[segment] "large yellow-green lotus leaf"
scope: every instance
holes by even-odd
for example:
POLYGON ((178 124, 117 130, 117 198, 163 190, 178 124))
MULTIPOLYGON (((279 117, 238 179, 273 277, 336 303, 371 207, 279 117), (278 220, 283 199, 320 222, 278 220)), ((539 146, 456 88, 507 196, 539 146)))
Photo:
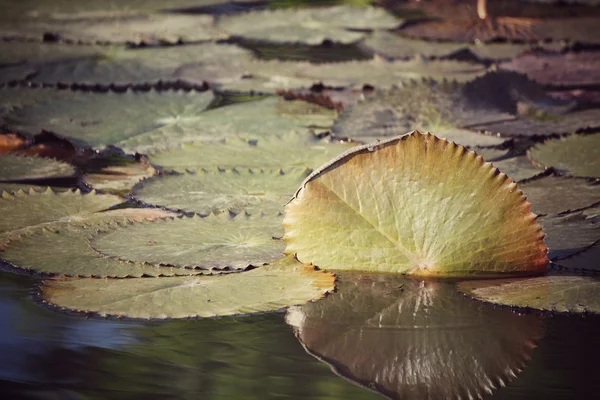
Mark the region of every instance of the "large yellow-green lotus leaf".
POLYGON ((74 175, 75 169, 72 165, 49 158, 35 157, 28 157, 9 154, 4 154, 0 156, 0 181, 10 181, 67 177, 74 175))
POLYGON ((173 209, 195 212, 202 215, 207 215, 213 212, 229 211, 237 213, 244 211, 254 214, 261 212, 271 214, 282 213, 284 206, 304 179, 310 174, 311 170, 304 168, 295 168, 287 171, 279 170, 264 170, 242 169, 220 170, 201 170, 194 173, 161 176, 144 181, 135 189, 133 194, 135 198, 149 204, 157 205, 173 209))
POLYGON ((130 263, 101 256, 89 247, 89 239, 99 231, 110 229, 110 225, 100 224, 94 224, 83 228, 71 226, 62 228, 55 231, 45 229, 30 235, 10 241, 0 254, 1 258, 18 269, 44 274, 86 277, 130 277, 153 276, 192 275, 208 272, 202 270, 175 268, 177 267, 159 267, 141 263, 130 263))
POLYGON ((278 259, 283 254, 284 246, 279 238, 282 234, 281 215, 249 215, 241 213, 233 217, 226 213, 216 215, 212 214, 205 218, 197 217, 168 219, 155 222, 140 222, 99 234, 91 240, 91 247, 101 254, 126 261, 145 262, 150 264, 183 267, 244 269, 250 265, 259 265, 278 259))
POLYGON ((285 257, 271 264, 247 272, 207 277, 177 277, 157 279, 146 278, 132 279, 85 279, 45 281, 41 289, 42 298, 55 306, 77 311, 93 312, 106 316, 124 316, 134 318, 166 318, 211 317, 271 311, 317 299, 334 288, 334 278, 332 274, 316 270, 314 266, 301 264, 292 257, 285 257))
POLYGON ((488 302, 511 306, 531 308, 550 311, 582 313, 583 312, 600 313, 600 281, 597 277, 554 275, 524 279, 491 280, 481 281, 468 281, 459 283, 459 289, 468 295, 488 302))
POLYGON ((552 167, 559 171, 570 175, 600 178, 600 133, 595 134, 579 135, 573 135, 558 139, 549 140, 541 144, 534 146, 528 153, 528 157, 536 163, 548 167, 552 167))
POLYGON ((542 229, 525 198, 514 182, 475 154, 454 143, 415 131, 374 145, 360 147, 324 166, 308 178, 287 206, 284 220, 286 253, 297 254, 299 260, 312 263, 324 269, 375 271, 438 276, 531 274, 544 272, 548 262, 542 229))

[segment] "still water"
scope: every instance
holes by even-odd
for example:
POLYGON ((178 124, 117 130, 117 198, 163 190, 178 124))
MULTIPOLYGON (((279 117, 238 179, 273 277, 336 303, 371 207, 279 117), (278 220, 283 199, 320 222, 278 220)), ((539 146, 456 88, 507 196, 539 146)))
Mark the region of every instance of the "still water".
POLYGON ((0 273, 0 385, 4 398, 23 399, 370 399, 381 398, 376 390, 394 398, 400 393, 416 399, 415 382, 430 380, 430 395, 458 393, 501 379, 508 385, 493 392, 494 399, 588 399, 600 390, 598 372, 600 321, 599 317, 519 315, 505 308, 496 308, 454 295, 454 287, 448 283, 428 284, 418 297, 412 289, 397 291, 397 282, 342 281, 339 292, 320 302, 292 309, 289 313, 275 313, 246 317, 181 321, 148 322, 108 320, 58 313, 32 301, 33 289, 38 280, 25 276, 0 273), (500 377, 502 368, 512 368, 522 362, 524 370, 511 381, 500 377), (416 306, 428 311, 429 319, 411 317, 416 306), (456 376, 464 381, 456 386, 456 376), (353 317, 345 318, 350 309, 353 317))

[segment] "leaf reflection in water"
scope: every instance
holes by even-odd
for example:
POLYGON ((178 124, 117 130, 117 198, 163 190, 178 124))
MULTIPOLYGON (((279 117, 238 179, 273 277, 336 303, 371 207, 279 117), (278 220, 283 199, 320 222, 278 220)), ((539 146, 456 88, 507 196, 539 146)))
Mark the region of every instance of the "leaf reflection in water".
POLYGON ((524 368, 543 333, 542 319, 535 314, 519 315, 508 309, 496 308, 470 300, 457 293, 455 286, 447 282, 414 280, 399 276, 383 275, 345 274, 340 277, 339 291, 323 300, 289 309, 286 318, 287 323, 293 326, 297 337, 309 353, 331 366, 333 371, 341 376, 393 399, 434 399, 479 398, 510 381, 524 368))

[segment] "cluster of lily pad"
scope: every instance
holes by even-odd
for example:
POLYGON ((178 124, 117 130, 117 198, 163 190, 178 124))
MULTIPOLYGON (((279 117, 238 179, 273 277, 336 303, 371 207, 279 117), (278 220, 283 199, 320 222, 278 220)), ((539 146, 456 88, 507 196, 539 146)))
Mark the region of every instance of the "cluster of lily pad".
MULTIPOLYGON (((410 325, 446 320, 441 315, 456 315, 469 326, 487 327, 457 335, 430 331, 432 342, 470 343, 468 363, 457 351, 451 375, 420 377, 422 386, 399 383, 397 374, 376 382, 376 391, 409 397, 424 397, 423 386, 439 397, 480 396, 515 376, 528 359, 542 331, 538 317, 507 314, 464 299, 457 290, 487 302, 552 311, 599 313, 600 199, 600 107, 593 99, 598 52, 572 52, 574 43, 594 44, 593 26, 535 15, 526 20, 507 16, 480 21, 458 12, 469 24, 446 20, 438 7, 418 5, 436 20, 411 20, 410 5, 395 14, 378 7, 363 8, 344 6, 280 10, 234 3, 234 12, 215 15, 211 10, 223 1, 176 0, 166 13, 160 1, 61 2, 37 2, 32 10, 11 2, 1 29, 0 122, 6 133, 0 136, 0 256, 6 269, 46 277, 37 294, 41 300, 63 310, 135 318, 186 318, 245 314, 289 308, 286 319, 307 348, 333 365, 355 366, 342 374, 369 386, 385 365, 366 370, 352 358, 383 351, 379 344, 370 350, 348 351, 349 340, 322 341, 323 336, 351 338, 364 327, 410 325), (363 59, 329 62, 265 59, 256 55, 274 45, 320 48, 350 45, 363 52, 363 59), (501 349, 483 351, 476 336, 507 344, 501 349), (458 285, 422 280, 423 276, 459 278, 458 285), (513 330, 499 332, 492 327, 501 320, 513 330), (473 33, 485 40, 472 43, 473 33)), ((378 330, 376 343, 392 343, 384 350, 433 352, 410 332, 402 343, 378 330)), ((406 358, 406 375, 412 362, 425 362, 414 353, 406 358)), ((432 372, 448 368, 438 358, 432 372)))

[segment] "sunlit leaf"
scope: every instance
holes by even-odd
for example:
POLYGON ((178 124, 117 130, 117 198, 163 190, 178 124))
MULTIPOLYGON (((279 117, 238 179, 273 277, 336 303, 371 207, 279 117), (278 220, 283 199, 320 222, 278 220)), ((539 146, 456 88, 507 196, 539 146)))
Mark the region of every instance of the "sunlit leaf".
POLYGON ((8 124, 11 128, 36 134, 42 129, 49 130, 73 140, 97 147, 116 143, 133 136, 157 129, 174 131, 198 122, 202 119, 201 113, 213 99, 212 92, 195 92, 172 91, 162 92, 152 91, 146 92, 128 91, 124 93, 106 93, 78 92, 67 98, 50 100, 16 110, 7 117, 8 124))
POLYGON ((37 157, 26 157, 8 154, 0 155, 0 180, 5 181, 16 180, 39 179, 62 177, 68 177, 74 175, 75 171, 73 166, 69 164, 52 159, 37 157))
POLYGON ((179 218, 153 222, 145 222, 133 224, 98 235, 91 242, 92 247, 101 254, 127 261, 142 262, 157 265, 167 265, 179 267, 198 267, 206 269, 218 268, 243 269, 251 265, 258 265, 275 260, 281 256, 285 245, 278 239, 282 234, 280 215, 249 215, 242 213, 232 218, 227 212, 202 218, 196 216, 188 218, 179 218))
POLYGON ((44 230, 31 235, 10 241, 0 254, 1 258, 18 268, 33 272, 44 274, 89 277, 128 277, 190 275, 199 274, 205 271, 172 267, 160 267, 139 263, 129 263, 102 256, 91 249, 88 240, 100 230, 111 228, 103 224, 95 224, 85 228, 67 227, 56 230, 44 230))
POLYGON ((120 194, 128 194, 134 186, 142 180, 154 176, 157 172, 144 157, 139 161, 125 162, 107 166, 98 171, 88 173, 83 176, 83 181, 93 189, 120 194))
POLYGON ((555 275, 525 279, 496 280, 478 281, 467 281, 459 284, 459 289, 468 295, 488 302, 512 306, 533 308, 542 310, 562 312, 579 313, 583 312, 600 313, 600 279, 593 277, 555 275))
POLYGON ((573 135, 556 139, 548 140, 542 144, 534 146, 528 153, 528 157, 538 164, 548 167, 553 167, 559 171, 570 175, 600 178, 600 134, 588 134, 586 135, 573 135))
POLYGON ((344 274, 339 277, 337 292, 323 300, 288 309, 286 320, 294 328, 296 335, 310 354, 330 365, 333 371, 343 377, 392 399, 437 399, 480 398, 505 385, 517 376, 531 358, 533 349, 542 335, 542 322, 536 315, 519 315, 507 310, 498 309, 465 299, 450 283, 418 281, 391 275, 370 275, 344 274))
POLYGON ((222 141, 188 144, 184 144, 179 147, 149 155, 151 162, 166 169, 181 172, 203 168, 280 168, 285 169, 293 167, 315 168, 332 158, 355 146, 353 143, 333 143, 323 139, 319 140, 311 133, 297 133, 293 131, 286 134, 252 138, 229 137, 222 141))
POLYGON ((364 30, 375 29, 392 29, 403 23, 382 8, 338 6, 336 7, 296 9, 265 10, 220 17, 217 22, 218 27, 234 36, 238 36, 250 39, 272 42, 297 43, 303 43, 317 45, 327 41, 342 43, 351 43, 359 40, 365 36, 364 30))
POLYGON ((88 279, 53 281, 45 281, 41 289, 43 299, 56 306, 77 311, 93 312, 101 315, 124 316, 134 318, 166 318, 211 317, 271 311, 317 299, 334 288, 334 275, 316 270, 314 266, 301 264, 291 257, 285 257, 271 264, 247 272, 210 277, 175 277, 159 279, 116 279, 108 280, 88 279))
POLYGON ((190 119, 179 119, 176 124, 169 124, 121 142, 120 146, 129 151, 136 151, 142 153, 175 147, 183 143, 220 139, 232 136, 255 137, 264 137, 284 134, 293 130, 304 133, 313 128, 327 129, 332 125, 337 112, 300 100, 289 101, 275 97, 263 98, 257 97, 256 101, 249 101, 209 110, 190 119))
POLYGON ((569 257, 585 250, 591 246, 600 239, 600 218, 588 218, 584 213, 579 212, 573 214, 561 216, 549 216, 543 217, 540 221, 546 234, 545 241, 549 249, 549 258, 554 261, 569 257))
POLYGON ((536 221, 530 205, 511 179, 497 171, 493 166, 463 147, 428 134, 413 132, 378 144, 359 147, 324 166, 305 181, 294 198, 287 206, 284 220, 286 253, 297 254, 299 260, 313 263, 325 269, 375 271, 437 276, 483 274, 494 275, 543 272, 548 264, 541 226, 536 221))
POLYGON ((202 215, 206 215, 213 212, 230 211, 237 213, 244 211, 254 214, 262 212, 268 214, 283 212, 283 207, 312 170, 302 168, 297 168, 289 170, 260 170, 244 169, 222 170, 202 170, 192 173, 161 176, 145 181, 135 189, 133 194, 135 198, 149 204, 163 206, 168 208, 195 212, 202 215))
POLYGON ((585 208, 594 204, 600 202, 600 183, 584 179, 571 178, 567 177, 549 176, 523 183, 520 187, 531 203, 533 212, 537 214, 555 214, 567 211, 573 211, 585 208))

